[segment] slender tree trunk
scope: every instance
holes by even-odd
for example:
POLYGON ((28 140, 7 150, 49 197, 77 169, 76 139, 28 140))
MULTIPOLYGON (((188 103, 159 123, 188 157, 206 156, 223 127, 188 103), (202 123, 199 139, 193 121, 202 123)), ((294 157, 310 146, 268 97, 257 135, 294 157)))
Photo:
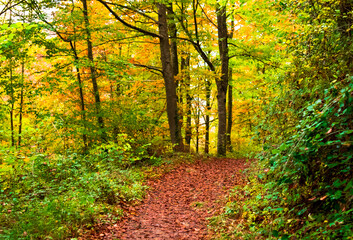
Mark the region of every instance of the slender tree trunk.
MULTIPOLYGON (((84 98, 83 84, 80 71, 80 68, 76 66, 75 65, 76 71, 76 75, 78 83, 79 89, 80 102, 81 112, 81 118, 84 129, 84 131, 82 134, 82 138, 84 147, 83 151, 86 153, 88 149, 88 141, 86 133, 87 131, 87 126, 86 112, 84 98)), ((71 50, 72 50, 74 54, 74 58, 77 65, 79 62, 79 58, 77 53, 76 42, 74 41, 70 41, 71 50)), ((74 32, 75 37, 77 33, 76 30, 76 26, 75 25, 73 30, 74 32)), ((71 14, 73 14, 72 11, 71 14)))
POLYGON ((217 86, 218 114, 218 135, 217 154, 221 156, 226 155, 226 129, 227 125, 226 108, 226 96, 228 84, 229 64, 228 49, 227 39, 228 37, 227 28, 227 24, 226 7, 217 5, 216 13, 217 11, 218 35, 219 50, 221 61, 221 77, 216 82, 217 86))
POLYGON ((14 147, 15 145, 14 128, 14 105, 15 101, 14 96, 13 76, 12 61, 10 58, 10 74, 11 92, 11 103, 10 114, 10 118, 11 136, 11 146, 14 147))
MULTIPOLYGON (((231 137, 232 121, 232 109, 233 105, 232 103, 233 99, 232 95, 232 85, 229 85, 228 88, 228 114, 227 131, 227 147, 229 152, 232 152, 231 137)), ((230 67, 229 72, 229 82, 231 82, 232 78, 232 70, 230 67)))
MULTIPOLYGON (((192 130, 191 126, 192 118, 192 110, 191 101, 192 99, 190 93, 190 79, 191 81, 190 74, 190 53, 188 52, 183 52, 183 56, 181 58, 181 67, 183 83, 184 86, 185 98, 186 101, 185 106, 186 121, 185 126, 185 142, 187 146, 187 152, 190 152, 191 148, 192 130)), ((187 24, 187 22, 184 17, 185 15, 185 6, 183 2, 181 2, 181 20, 183 24, 187 24)), ((181 95, 183 94, 182 92, 181 95)))
POLYGON ((186 129, 186 136, 185 138, 186 142, 190 148, 192 136, 192 128, 191 124, 192 120, 192 115, 191 106, 192 98, 190 92, 190 76, 188 76, 187 81, 186 98, 187 112, 186 129))
POLYGON ((87 0, 81 0, 83 4, 83 10, 85 29, 87 36, 87 56, 90 62, 90 67, 91 78, 93 89, 95 101, 96 111, 98 121, 98 125, 102 132, 101 135, 101 139, 104 141, 108 140, 107 139, 104 122, 102 115, 101 107, 101 103, 98 85, 97 82, 97 72, 94 63, 93 51, 93 47, 91 39, 90 25, 88 15, 88 11, 87 0))
MULTIPOLYGON (((231 84, 233 80, 233 75, 232 68, 229 68, 229 73, 228 78, 229 76, 228 83, 229 81, 228 90, 228 113, 227 132, 227 150, 230 152, 234 151, 233 150, 231 140, 231 135, 233 120, 232 114, 233 102, 233 88, 231 84)), ((235 28, 235 22, 233 18, 231 21, 231 30, 229 34, 229 39, 232 39, 234 34, 235 28)), ((233 7, 235 7, 234 4, 233 7)))
POLYGON ((181 67, 184 86, 185 96, 186 101, 185 108, 186 115, 185 134, 185 142, 187 147, 186 151, 190 151, 191 137, 192 137, 191 128, 191 119, 192 121, 191 114, 191 101, 192 99, 190 93, 190 76, 189 72, 190 60, 190 56, 187 54, 186 58, 182 57, 181 60, 181 67))
POLYGON ((163 75, 165 84, 167 103, 167 111, 170 133, 172 143, 174 146, 174 150, 179 151, 183 150, 181 145, 180 147, 181 137, 181 132, 179 126, 178 108, 177 103, 176 85, 174 80, 173 67, 171 57, 169 39, 168 34, 168 30, 166 8, 164 4, 158 4, 158 25, 160 38, 160 47, 162 67, 163 75))
MULTIPOLYGON (((228 41, 226 8, 221 6, 218 4, 216 5, 218 37, 219 49, 221 61, 221 78, 216 80, 217 89, 218 115, 218 132, 217 155, 226 155, 226 136, 227 120, 226 97, 228 85, 228 70, 229 66, 228 47, 228 41)), ((195 32, 195 36, 194 38, 185 26, 181 20, 182 27, 184 30, 196 51, 200 54, 201 57, 206 63, 212 72, 216 72, 216 69, 210 59, 203 50, 200 43, 200 39, 198 33, 197 15, 196 13, 199 5, 198 1, 193 1, 193 12, 195 32)))
POLYGON ((21 145, 21 141, 22 137, 21 138, 22 130, 22 122, 23 114, 24 96, 24 61, 22 61, 21 66, 21 83, 20 100, 19 118, 19 124, 18 135, 19 133, 18 140, 18 146, 20 149, 21 145))
POLYGON ((200 125, 199 127, 200 123, 200 107, 199 109, 200 105, 199 107, 200 102, 199 101, 199 96, 198 98, 198 102, 196 110, 196 153, 199 153, 199 129, 200 125))
MULTIPOLYGON (((78 83, 79 89, 80 102, 81 114, 81 118, 83 125, 84 129, 84 133, 82 133, 82 138, 84 146, 84 152, 87 152, 88 148, 88 139, 86 134, 87 130, 87 125, 86 112, 84 98, 83 84, 80 72, 80 68, 76 66, 75 65, 76 71, 76 75, 78 83)), ((78 65, 79 62, 79 58, 77 52, 76 46, 76 42, 74 41, 70 41, 70 43, 71 49, 74 55, 74 59, 78 65)), ((77 33, 76 30, 76 26, 75 25, 73 30, 74 32, 75 37, 77 33)))
MULTIPOLYGON (((14 147, 15 145, 14 128, 14 105, 15 101, 14 96, 13 76, 13 68, 12 61, 11 57, 9 61, 10 67, 10 75, 11 93, 11 102, 10 115, 11 141, 11 146, 14 147)), ((10 26, 12 23, 12 12, 10 9, 9 24, 10 26)))
MULTIPOLYGON (((80 70, 78 67, 76 67, 77 77, 78 82, 79 86, 80 101, 81 113, 81 119, 83 123, 84 131, 88 130, 87 129, 86 124, 86 117, 84 97, 83 89, 83 85, 81 77, 80 70)), ((88 147, 87 138, 87 136, 85 132, 82 134, 82 138, 84 145, 84 150, 86 151, 88 147)))
POLYGON ((207 78, 206 81, 206 113, 205 126, 206 130, 205 137, 205 153, 207 154, 209 153, 210 137, 210 113, 211 107, 210 103, 211 91, 211 83, 207 78))

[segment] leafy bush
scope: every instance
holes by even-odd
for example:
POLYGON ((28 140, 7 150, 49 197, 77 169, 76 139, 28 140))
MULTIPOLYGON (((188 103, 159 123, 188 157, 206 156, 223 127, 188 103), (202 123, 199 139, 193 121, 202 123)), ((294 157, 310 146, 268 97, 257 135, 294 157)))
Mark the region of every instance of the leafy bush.
POLYGON ((140 161, 150 159, 151 157, 148 152, 150 144, 149 143, 145 144, 141 144, 137 143, 134 139, 130 139, 126 134, 119 134, 118 136, 117 143, 111 142, 101 144, 94 148, 89 152, 90 160, 93 164, 96 160, 101 161, 103 160, 111 162, 113 165, 117 165, 121 167, 127 167, 132 165, 140 161))
POLYGON ((285 89, 270 106, 277 111, 278 126, 268 121, 258 128, 266 130, 271 137, 258 157, 259 162, 255 164, 247 186, 237 190, 228 203, 224 219, 235 219, 232 230, 225 231, 224 236, 235 236, 241 232, 242 237, 248 239, 262 238, 293 239, 350 239, 353 235, 353 171, 352 167, 353 149, 353 103, 352 40, 352 4, 348 1, 282 1, 283 11, 290 11, 296 19, 293 23, 299 30, 289 35, 290 39, 288 49, 293 59, 283 79, 277 79, 281 84, 278 90, 285 89), (283 108, 275 108, 276 104, 283 108), (241 202, 242 206, 236 203, 241 202))
POLYGON ((351 146, 353 141, 353 78, 350 77, 352 83, 345 88, 338 83, 328 90, 326 98, 318 100, 304 108, 301 114, 303 118, 298 124, 296 133, 278 147, 269 147, 266 154, 258 155, 259 162, 254 170, 247 186, 236 191, 231 198, 238 198, 230 201, 225 210, 225 215, 242 220, 231 235, 241 230, 244 238, 252 239, 261 235, 267 238, 294 239, 346 239, 353 235, 353 170, 351 165, 353 156, 353 150, 351 146), (238 202, 243 202, 243 206, 239 206, 238 202), (239 199, 239 194, 245 197, 239 199))
POLYGON ((34 151, 30 152, 20 152, 13 149, 1 149, 2 164, 0 168, 1 179, 0 184, 1 193, 0 198, 0 236, 5 239, 62 239, 76 236, 83 227, 92 225, 101 214, 112 213, 117 219, 122 213, 118 203, 133 201, 143 198, 146 187, 142 184, 144 177, 141 171, 136 168, 126 168, 132 163, 146 156, 145 155, 144 146, 133 151, 127 140, 120 144, 107 144, 94 148, 90 155, 85 156, 70 152, 64 155, 50 155, 34 151))

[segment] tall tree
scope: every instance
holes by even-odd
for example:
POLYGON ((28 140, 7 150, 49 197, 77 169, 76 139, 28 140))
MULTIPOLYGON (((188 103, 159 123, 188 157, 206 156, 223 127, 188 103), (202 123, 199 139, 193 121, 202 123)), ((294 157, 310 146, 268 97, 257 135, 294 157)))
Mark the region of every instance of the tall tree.
POLYGON ((218 136, 217 151, 219 155, 226 155, 226 131, 227 127, 226 124, 227 122, 226 97, 228 85, 229 63, 228 48, 228 39, 227 22, 226 7, 224 6, 217 5, 216 9, 217 15, 218 43, 219 48, 219 52, 221 60, 221 78, 216 80, 217 87, 218 113, 219 122, 218 127, 218 136))
POLYGON ((173 68, 171 56, 171 49, 169 41, 167 9, 166 5, 161 3, 157 3, 156 5, 158 9, 158 20, 152 19, 154 18, 137 9, 127 6, 116 4, 112 4, 107 2, 103 0, 97 0, 103 4, 108 11, 113 15, 115 19, 127 27, 143 34, 151 37, 158 38, 159 40, 162 68, 163 77, 164 79, 167 102, 167 111, 170 134, 171 141, 174 146, 174 150, 181 150, 182 146, 181 142, 182 140, 181 133, 179 125, 179 120, 176 89, 176 85, 173 72, 173 68), (118 12, 118 9, 112 10, 112 5, 119 7, 123 9, 128 9, 134 13, 150 20, 154 24, 158 25, 158 33, 148 30, 146 26, 143 28, 137 26, 124 20, 118 12))
MULTIPOLYGON (((227 121, 227 150, 231 152, 232 152, 233 149, 232 148, 231 137, 233 121, 233 87, 232 83, 233 77, 233 71, 231 67, 229 67, 229 71, 228 88, 228 102, 227 121)), ((231 20, 231 29, 228 37, 229 37, 230 41, 233 38, 234 34, 235 27, 235 23, 234 16, 231 20)), ((234 9, 234 4, 233 7, 234 9)))
POLYGON ((229 77, 228 81, 231 83, 228 86, 228 102, 227 121, 227 150, 231 152, 232 152, 231 136, 233 120, 232 118, 233 116, 233 86, 231 85, 232 77, 232 70, 230 67, 229 72, 229 77))
MULTIPOLYGON (((179 84, 179 88, 181 88, 181 84, 175 81, 176 76, 179 74, 179 63, 178 56, 177 35, 177 28, 174 17, 173 4, 169 2, 169 5, 165 5, 167 9, 167 18, 168 28, 169 34, 171 39, 169 48, 171 53, 171 57, 170 57, 172 65, 172 69, 174 78, 174 84, 176 84, 176 88, 177 90, 179 84)), ((182 123, 182 114, 183 113, 179 112, 177 113, 178 121, 177 130, 180 136, 178 140, 177 139, 178 144, 178 148, 179 150, 183 150, 184 146, 183 145, 183 140, 181 135, 182 123)), ((181 103, 182 101, 182 94, 179 94, 179 96, 177 96, 177 102, 181 103)), ((180 109, 178 106, 177 111, 180 109)), ((162 65, 163 63, 163 57, 162 59, 162 65)), ((161 19, 158 20, 161 21, 161 19)), ((169 38, 168 41, 169 43, 169 38)))
POLYGON ((217 155, 226 155, 226 127, 227 123, 226 112, 227 114, 226 105, 226 98, 228 83, 228 70, 229 66, 228 45, 227 37, 228 39, 227 23, 226 6, 222 6, 218 4, 216 6, 217 24, 213 23, 197 0, 192 1, 193 25, 194 29, 190 30, 187 25, 183 22, 181 17, 177 18, 187 38, 183 38, 190 43, 199 54, 211 71, 215 73, 216 69, 215 65, 211 59, 210 55, 205 52, 202 44, 206 44, 205 40, 200 37, 199 24, 197 17, 198 15, 198 10, 200 9, 212 26, 217 28, 218 32, 218 47, 221 63, 221 77, 216 79, 217 91, 218 113, 218 122, 217 155))
POLYGON ((12 21, 11 13, 10 18, 8 22, 2 26, 1 32, 0 34, 2 37, 0 41, 0 52, 3 58, 1 69, 1 75, 0 79, 2 87, 2 92, 9 97, 8 105, 9 109, 9 114, 11 138, 11 145, 14 146, 20 147, 22 142, 23 116, 25 112, 25 107, 26 81, 25 81, 28 76, 25 76, 25 64, 30 65, 33 53, 30 53, 30 45, 34 46, 39 43, 41 37, 43 37, 37 24, 21 23, 20 22, 14 23, 12 21), (18 127, 18 131, 16 134, 16 125, 18 127), (16 116, 18 116, 18 121, 16 121, 16 116))
POLYGON ((91 79, 95 101, 96 111, 98 123, 98 125, 101 131, 101 138, 103 141, 107 141, 107 136, 106 132, 103 118, 102 114, 101 103, 100 95, 97 80, 97 71, 95 65, 93 54, 93 47, 91 39, 91 28, 89 20, 87 0, 81 0, 83 5, 83 13, 85 29, 86 33, 87 49, 87 56, 90 62, 89 66, 91 79))
POLYGON ((211 81, 210 79, 206 79, 205 82, 205 86, 206 104, 206 108, 205 127, 205 131, 206 129, 205 138, 205 153, 207 154, 209 153, 210 143, 210 120, 211 102, 211 81))
POLYGON ((192 99, 190 92, 190 84, 191 86, 190 80, 191 82, 190 73, 190 54, 186 52, 181 58, 181 66, 183 82, 185 95, 185 113, 186 117, 185 130, 185 141, 187 148, 188 152, 190 149, 192 134, 192 129, 191 125, 192 119, 192 111, 191 113, 192 107, 191 105, 192 99))
POLYGON ((176 84, 174 78, 173 67, 171 57, 169 40, 168 33, 166 5, 162 4, 158 4, 158 23, 160 38, 160 45, 161 59, 164 79, 166 88, 167 102, 167 109, 168 119, 171 119, 174 124, 170 124, 170 133, 172 138, 172 142, 180 145, 176 148, 181 150, 182 146, 180 143, 182 140, 179 125, 178 109, 177 105, 176 84))

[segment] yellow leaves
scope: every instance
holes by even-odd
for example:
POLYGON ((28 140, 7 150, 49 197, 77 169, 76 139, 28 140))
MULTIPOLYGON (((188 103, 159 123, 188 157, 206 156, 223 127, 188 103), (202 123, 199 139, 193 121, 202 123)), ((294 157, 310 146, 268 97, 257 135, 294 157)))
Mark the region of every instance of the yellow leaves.
MULTIPOLYGON (((3 175, 7 175, 7 174, 12 172, 13 168, 12 169, 12 165, 7 165, 6 163, 2 163, 1 165, 0 163, 0 176, 3 175)), ((6 187, 4 184, 3 187, 2 191, 3 190, 5 190, 9 187, 6 187)))

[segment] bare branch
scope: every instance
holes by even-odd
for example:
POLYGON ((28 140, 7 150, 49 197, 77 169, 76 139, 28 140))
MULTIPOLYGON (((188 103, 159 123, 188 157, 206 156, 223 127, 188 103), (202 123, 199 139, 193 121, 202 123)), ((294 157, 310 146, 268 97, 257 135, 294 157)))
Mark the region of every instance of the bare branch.
POLYGON ((108 3, 102 0, 98 0, 99 2, 103 4, 110 13, 120 22, 124 25, 130 28, 147 35, 150 36, 159 38, 163 38, 159 34, 145 30, 141 28, 134 26, 129 23, 125 21, 121 18, 119 16, 116 12, 112 10, 108 3))
POLYGON ((203 13, 208 20, 213 26, 217 28, 217 25, 212 21, 204 10, 201 5, 199 5, 203 13))
POLYGON ((150 70, 159 71, 157 72, 163 73, 162 69, 159 68, 154 66, 149 66, 141 64, 135 63, 132 64, 137 67, 142 67, 150 70))
POLYGON ((13 8, 19 5, 25 1, 21 1, 12 5, 9 5, 13 2, 10 0, 5 4, 5 5, 3 9, 1 10, 0 15, 0 16, 4 14, 4 13, 12 8, 13 8))
MULTIPOLYGON (((175 17, 176 17, 182 28, 186 34, 188 38, 183 38, 177 37, 176 39, 184 40, 189 42, 194 46, 195 50, 199 53, 201 57, 206 63, 209 67, 211 71, 215 71, 215 68, 213 64, 210 60, 208 56, 206 54, 202 49, 202 48, 199 41, 196 42, 192 40, 192 36, 190 32, 185 25, 182 19, 180 18, 176 15, 175 17)), ((195 11, 194 14, 196 14, 195 11)))
POLYGON ((265 60, 262 59, 249 53, 239 53, 241 54, 236 54, 229 57, 229 59, 233 58, 234 57, 240 56, 241 57, 248 57, 256 61, 258 61, 267 66, 273 67, 274 68, 281 69, 281 68, 277 63, 276 65, 265 61, 265 60))
POLYGON ((152 17, 142 12, 137 9, 135 9, 132 7, 126 6, 116 3, 108 3, 107 1, 107 5, 108 4, 120 7, 120 8, 124 8, 132 11, 141 15, 146 18, 151 20, 157 24, 158 24, 158 21, 152 17))

